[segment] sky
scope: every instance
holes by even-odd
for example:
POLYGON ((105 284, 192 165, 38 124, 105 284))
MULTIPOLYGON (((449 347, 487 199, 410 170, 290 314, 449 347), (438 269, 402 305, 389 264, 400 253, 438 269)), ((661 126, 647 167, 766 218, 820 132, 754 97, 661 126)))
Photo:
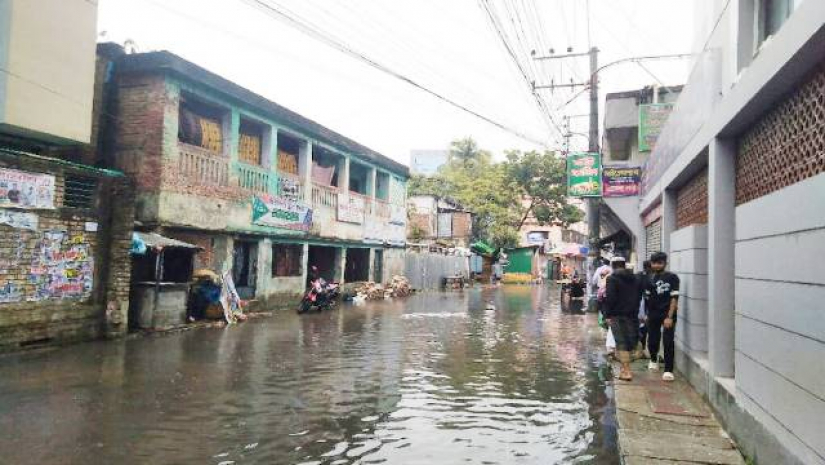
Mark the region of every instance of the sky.
MULTIPOLYGON (((588 51, 590 45, 600 48, 599 65, 629 57, 689 53, 693 40, 693 0, 256 0, 298 19, 306 27, 303 31, 253 0, 99 0, 98 32, 100 41, 133 42, 139 52, 168 50, 406 165, 413 149, 447 149, 452 140, 470 136, 500 159, 506 150, 557 149, 563 145, 564 116, 570 116, 571 150, 586 150, 588 99, 581 87, 538 90, 539 98, 548 110, 542 113, 527 81, 541 85, 582 82, 588 79, 588 57, 537 61, 531 57, 547 56, 552 47, 556 55, 588 51), (496 123, 491 124, 329 45, 305 30, 320 31, 328 39, 496 123), (509 52, 496 31, 492 16, 505 38, 509 52)), ((667 85, 683 84, 688 74, 688 59, 614 65, 599 73, 601 102, 607 92, 637 89, 655 83, 667 85)))

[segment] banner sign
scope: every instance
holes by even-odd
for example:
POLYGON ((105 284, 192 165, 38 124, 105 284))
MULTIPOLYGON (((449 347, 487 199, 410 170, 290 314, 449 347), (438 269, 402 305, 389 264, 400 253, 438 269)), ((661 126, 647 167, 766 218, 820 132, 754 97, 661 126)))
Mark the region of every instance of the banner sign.
POLYGON ((256 225, 303 231, 309 231, 312 221, 312 210, 306 206, 294 200, 282 197, 272 197, 265 200, 258 197, 253 197, 252 219, 252 223, 256 225))
POLYGON ((0 207, 7 207, 31 209, 54 209, 55 179, 53 175, 31 173, 9 169, 0 169, 0 207))
POLYGON ((669 103, 661 104, 644 104, 639 106, 639 110, 638 151, 643 152, 653 151, 656 142, 664 127, 673 109, 673 104, 669 103))
POLYGON ((597 197, 601 195, 600 159, 600 154, 596 153, 570 153, 567 158, 567 185, 568 195, 574 197, 597 197))
POLYGON ((363 198, 359 196, 342 193, 338 195, 338 206, 337 213, 338 221, 359 224, 363 223, 365 212, 365 202, 363 198))
POLYGON ((0 209, 0 224, 4 224, 16 229, 23 229, 35 231, 38 229, 38 216, 33 213, 28 213, 10 210, 0 209))
POLYGON ((640 167, 604 166, 602 172, 603 197, 616 197, 635 196, 640 195, 642 169, 640 167))

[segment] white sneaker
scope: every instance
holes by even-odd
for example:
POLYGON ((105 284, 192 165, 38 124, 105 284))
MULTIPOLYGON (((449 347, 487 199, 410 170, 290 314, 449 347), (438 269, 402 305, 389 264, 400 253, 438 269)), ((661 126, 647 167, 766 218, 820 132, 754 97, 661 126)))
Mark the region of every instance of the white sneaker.
POLYGON ((659 367, 659 365, 657 362, 653 361, 650 361, 648 365, 648 370, 651 371, 658 371, 659 367))
POLYGON ((670 382, 674 381, 675 377, 674 377, 673 373, 669 372, 664 372, 662 376, 662 380, 665 381, 670 382))

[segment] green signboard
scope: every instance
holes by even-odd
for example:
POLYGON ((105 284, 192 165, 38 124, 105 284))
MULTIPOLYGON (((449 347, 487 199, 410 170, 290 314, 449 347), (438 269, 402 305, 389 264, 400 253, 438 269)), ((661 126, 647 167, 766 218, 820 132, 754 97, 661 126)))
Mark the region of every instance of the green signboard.
POLYGON ((638 148, 640 152, 645 152, 652 151, 655 146, 657 140, 662 131, 673 108, 673 104, 669 103, 664 103, 660 104, 645 104, 639 106, 639 112, 638 148))
POLYGON ((601 195, 601 162, 599 153, 570 153, 567 158, 567 187, 568 195, 574 197, 597 197, 601 195))

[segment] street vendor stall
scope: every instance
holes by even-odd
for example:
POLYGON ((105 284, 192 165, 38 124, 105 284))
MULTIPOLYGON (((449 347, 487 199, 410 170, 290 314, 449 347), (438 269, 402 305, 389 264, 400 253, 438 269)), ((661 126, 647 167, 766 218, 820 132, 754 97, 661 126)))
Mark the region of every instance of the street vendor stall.
POLYGON ((130 326, 134 329, 168 329, 187 323, 187 299, 193 270, 194 254, 201 250, 200 247, 153 233, 135 232, 133 236, 132 257, 132 271, 130 305, 130 326))

